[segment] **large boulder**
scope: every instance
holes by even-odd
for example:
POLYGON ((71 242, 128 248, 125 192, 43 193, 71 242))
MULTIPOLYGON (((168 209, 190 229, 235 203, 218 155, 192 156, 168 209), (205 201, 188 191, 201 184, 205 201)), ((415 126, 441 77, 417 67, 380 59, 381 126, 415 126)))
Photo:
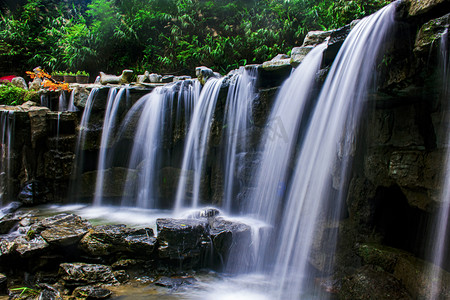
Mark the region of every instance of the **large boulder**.
POLYGON ((160 258, 166 259, 185 261, 191 260, 193 266, 199 263, 202 257, 210 246, 209 226, 207 220, 187 219, 168 219, 157 219, 158 242, 159 244, 158 253, 160 258))
POLYGON ((411 254, 407 252, 393 248, 374 244, 361 244, 358 249, 358 254, 362 259, 364 264, 369 265, 373 265, 382 269, 386 272, 390 274, 400 282, 410 294, 415 296, 415 299, 428 299, 433 282, 441 282, 438 292, 441 299, 450 299, 450 274, 446 271, 436 266, 415 257, 411 254), (436 278, 429 278, 436 274, 440 274, 440 279, 436 278))
POLYGON ((22 77, 16 77, 11 80, 11 84, 15 86, 23 89, 28 90, 28 87, 24 78, 22 77))

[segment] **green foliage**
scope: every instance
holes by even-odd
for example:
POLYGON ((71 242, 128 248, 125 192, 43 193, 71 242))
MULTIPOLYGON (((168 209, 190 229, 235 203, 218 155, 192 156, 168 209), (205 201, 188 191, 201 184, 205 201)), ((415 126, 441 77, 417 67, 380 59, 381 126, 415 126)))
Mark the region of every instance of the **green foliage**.
POLYGON ((89 76, 89 73, 85 72, 87 71, 80 70, 76 72, 76 75, 87 76, 89 76))
POLYGON ((0 87, 0 104, 3 105, 21 105, 24 101, 27 91, 21 88, 15 86, 9 83, 5 83, 7 84, 1 84, 0 87))
POLYGON ((356 19, 372 13, 393 0, 260 0, 256 1, 240 0, 90 0, 82 1, 28 0, 27 4, 15 12, 0 15, 0 64, 12 66, 22 66, 25 71, 39 65, 52 70, 86 70, 91 73, 102 71, 117 73, 128 67, 138 72, 145 70, 162 73, 192 73, 197 65, 206 65, 224 73, 244 63, 261 63, 280 53, 288 53, 292 47, 301 45, 307 32, 313 30, 327 30, 340 27, 356 19))

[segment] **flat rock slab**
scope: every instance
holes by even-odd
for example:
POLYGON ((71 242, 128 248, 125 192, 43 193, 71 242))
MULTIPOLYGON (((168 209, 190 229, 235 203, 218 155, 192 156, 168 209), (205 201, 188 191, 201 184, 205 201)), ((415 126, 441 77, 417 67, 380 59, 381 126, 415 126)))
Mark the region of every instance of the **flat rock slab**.
POLYGON ((77 299, 106 299, 111 297, 112 293, 112 292, 107 289, 99 287, 93 286, 85 286, 83 287, 78 287, 73 291, 72 296, 76 298, 77 299))
POLYGON ((97 264, 77 263, 64 263, 60 265, 59 276, 63 281, 65 286, 81 286, 101 283, 104 284, 117 284, 119 283, 113 274, 111 267, 104 265, 97 264))
POLYGON ((85 220, 80 217, 73 214, 60 214, 55 216, 44 219, 35 226, 34 224, 32 230, 36 230, 49 244, 60 246, 66 246, 73 245, 79 242, 84 235, 88 232, 88 229, 92 226, 89 222, 85 220))
POLYGON ((43 238, 39 236, 29 240, 22 236, 20 236, 14 240, 14 243, 16 248, 15 249, 20 255, 24 257, 28 257, 42 254, 49 246, 49 245, 43 238))
POLYGON ((147 256, 152 254, 155 248, 156 240, 152 229, 148 228, 137 229, 133 228, 128 228, 124 225, 103 225, 99 226, 96 226, 90 230, 88 234, 81 240, 79 247, 88 254, 99 256, 107 256, 119 252, 132 254, 132 256, 147 256))

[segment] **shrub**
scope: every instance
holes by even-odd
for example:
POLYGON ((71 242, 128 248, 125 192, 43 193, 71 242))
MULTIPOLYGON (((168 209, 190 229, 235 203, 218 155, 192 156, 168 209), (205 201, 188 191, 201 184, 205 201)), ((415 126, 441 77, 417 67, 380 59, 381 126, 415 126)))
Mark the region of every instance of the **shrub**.
POLYGON ((0 85, 0 104, 5 105, 20 105, 25 102, 24 101, 27 91, 21 88, 15 86, 11 84, 4 84, 0 85))

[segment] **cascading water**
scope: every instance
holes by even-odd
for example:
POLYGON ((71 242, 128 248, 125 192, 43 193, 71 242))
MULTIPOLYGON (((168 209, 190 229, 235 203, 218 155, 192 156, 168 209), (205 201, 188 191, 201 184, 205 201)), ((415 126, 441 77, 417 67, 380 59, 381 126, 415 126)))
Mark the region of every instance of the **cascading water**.
POLYGON ((192 116, 191 122, 185 142, 182 169, 176 196, 175 211, 178 212, 190 202, 193 208, 197 208, 200 201, 200 192, 201 178, 206 155, 213 115, 220 89, 224 79, 211 78, 206 83, 202 90, 192 116), (188 171, 193 171, 193 182, 192 195, 188 195, 188 171))
POLYGON ((163 158, 163 139, 164 135, 172 125, 173 105, 176 93, 178 93, 175 126, 181 126, 181 123, 184 119, 186 129, 191 117, 191 113, 200 93, 200 83, 196 80, 193 81, 189 80, 162 87, 157 87, 149 94, 140 99, 131 109, 127 114, 122 124, 119 135, 132 123, 132 120, 137 118, 137 114, 140 114, 139 119, 134 137, 134 141, 128 167, 129 171, 127 177, 122 204, 127 206, 132 205, 143 208, 159 208, 158 198, 158 184, 160 181, 158 174, 160 165, 163 158), (130 203, 129 195, 135 194, 133 201, 135 203, 130 203), (136 168, 139 173, 138 178, 134 180, 136 168), (184 109, 184 117, 181 115, 184 109))
MULTIPOLYGON (((326 273, 331 271, 335 245, 337 236, 337 228, 329 224, 339 220, 349 171, 361 114, 367 94, 375 77, 376 66, 381 50, 393 28, 396 4, 392 3, 374 14, 360 21, 350 33, 339 52, 332 66, 322 89, 302 143, 284 205, 275 253, 273 280, 280 282, 276 299, 297 299, 314 285, 307 271, 310 257, 316 261, 316 267, 320 268, 326 273)), ((321 300, 327 296, 321 295, 321 300)))
POLYGON ((124 94, 126 94, 126 88, 121 88, 118 92, 116 87, 112 87, 109 91, 104 119, 99 156, 97 171, 96 183, 96 187, 93 201, 94 205, 100 205, 103 199, 103 195, 104 181, 108 179, 105 178, 105 169, 109 168, 108 161, 108 156, 111 156, 109 149, 110 144, 113 137, 114 129, 117 125, 117 113, 122 99, 124 94))
POLYGON ((78 110, 78 108, 74 105, 75 93, 73 90, 70 95, 69 102, 67 110, 71 112, 79 111, 78 110))
POLYGON ((0 114, 1 142, 0 147, 0 200, 0 205, 4 205, 7 201, 8 203, 10 195, 8 194, 12 192, 10 181, 11 179, 11 161, 15 124, 15 116, 13 111, 2 111, 0 114))
POLYGON ((84 164, 84 156, 83 151, 86 139, 86 135, 88 130, 88 124, 91 116, 91 112, 94 105, 95 100, 99 90, 98 88, 93 88, 90 93, 86 102, 82 117, 80 123, 79 128, 79 132, 76 144, 75 155, 76 160, 74 162, 72 174, 72 179, 70 191, 71 191, 70 196, 75 198, 78 194, 78 189, 80 186, 80 180, 84 164))
POLYGON ((306 118, 306 111, 313 97, 313 91, 316 84, 316 75, 320 68, 322 60, 322 54, 327 45, 318 46, 309 53, 301 64, 283 85, 276 99, 267 123, 268 123, 260 147, 262 152, 258 169, 255 170, 253 186, 256 187, 247 200, 245 214, 253 216, 264 222, 256 227, 252 234, 253 245, 254 249, 249 259, 238 252, 246 251, 237 246, 227 262, 227 272, 244 273, 254 271, 264 271, 272 256, 269 238, 272 234, 270 227, 276 224, 281 206, 288 175, 289 164, 295 149, 299 128, 302 118, 306 118), (267 253, 270 259, 264 258, 267 253))
POLYGON ((60 93, 58 105, 58 111, 66 111, 68 110, 68 106, 67 99, 65 91, 61 91, 60 93))
POLYGON ((251 116, 252 108, 252 103, 256 96, 255 89, 255 84, 257 76, 257 69, 246 70, 242 67, 238 73, 232 77, 228 92, 226 103, 222 139, 224 146, 224 170, 223 174, 224 178, 224 190, 222 204, 222 209, 227 212, 231 212, 236 190, 235 174, 243 163, 247 149, 247 141, 246 137, 248 134, 247 130, 251 116))
MULTIPOLYGON (((450 212, 450 151, 448 147, 450 140, 450 128, 446 128, 446 145, 447 149, 446 160, 444 164, 443 177, 444 178, 440 197, 441 202, 431 234, 430 243, 431 248, 428 254, 428 258, 433 264, 428 271, 430 280, 430 286, 427 299, 442 299, 440 293, 442 286, 442 271, 441 267, 448 252, 448 227, 450 212)), ((447 110, 450 109, 448 102, 450 95, 450 67, 449 44, 448 45, 449 34, 447 28, 441 38, 440 45, 440 55, 442 71, 442 91, 441 100, 444 107, 447 106, 447 110)))

